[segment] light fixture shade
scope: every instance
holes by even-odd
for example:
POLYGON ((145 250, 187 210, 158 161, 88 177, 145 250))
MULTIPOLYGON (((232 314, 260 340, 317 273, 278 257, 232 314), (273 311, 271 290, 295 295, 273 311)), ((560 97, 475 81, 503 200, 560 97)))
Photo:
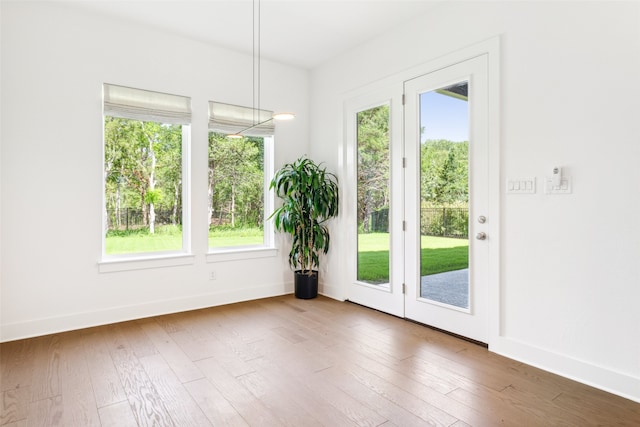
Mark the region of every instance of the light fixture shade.
POLYGON ((269 136, 274 134, 275 130, 274 124, 272 119, 273 115, 273 111, 262 110, 256 109, 218 102, 209 101, 209 129, 213 131, 233 135, 241 134, 244 136, 269 136))
POLYGON ((294 114, 290 112, 278 112, 273 115, 273 119, 278 120, 290 120, 295 118, 295 114, 294 114))

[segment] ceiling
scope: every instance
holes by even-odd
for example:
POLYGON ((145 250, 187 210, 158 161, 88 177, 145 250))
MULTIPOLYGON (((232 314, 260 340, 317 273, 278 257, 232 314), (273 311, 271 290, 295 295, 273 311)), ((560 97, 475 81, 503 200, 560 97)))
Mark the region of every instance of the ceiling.
MULTIPOLYGON (((419 15, 425 14, 442 0, 260 0, 260 58, 310 69, 375 37, 419 15)), ((178 1, 146 0, 130 1, 87 0, 68 3, 73 6, 147 25, 194 39, 248 53, 252 53, 253 5, 252 0, 186 0, 178 1)))

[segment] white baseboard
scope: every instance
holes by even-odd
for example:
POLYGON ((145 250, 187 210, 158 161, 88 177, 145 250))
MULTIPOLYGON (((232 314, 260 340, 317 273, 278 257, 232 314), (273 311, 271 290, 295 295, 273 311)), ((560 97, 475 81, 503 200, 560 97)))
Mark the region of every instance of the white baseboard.
MULTIPOLYGON (((489 347, 490 351, 544 370, 640 403, 640 377, 618 371, 541 348, 506 337, 498 337, 490 340, 489 347)), ((322 284, 320 293, 328 297, 338 300, 343 301, 341 289, 327 284, 322 284)))
POLYGON ((340 301, 346 301, 343 295, 344 293, 342 289, 331 285, 326 283, 319 283, 319 294, 323 295, 330 298, 340 301))
POLYGON ((489 344, 489 350, 504 356, 576 381, 640 403, 640 377, 635 376, 564 355, 547 350, 506 337, 498 337, 489 344))
POLYGON ((115 307, 101 310, 82 312, 61 316, 37 319, 0 325, 0 342, 4 342, 103 325, 161 315, 186 311, 287 294, 293 292, 293 283, 282 283, 221 292, 210 293, 175 299, 154 301, 141 304, 115 307))
MULTIPOLYGON (((154 301, 142 304, 116 307, 103 310, 83 312, 62 316, 39 319, 0 325, 0 342, 4 342, 137 319, 239 302, 288 294, 293 292, 293 283, 282 283, 222 292, 211 293, 170 300, 154 301)), ((506 337, 498 337, 490 343, 489 350, 504 356, 623 397, 640 403, 640 378, 537 347, 506 337)), ((342 293, 339 288, 326 284, 322 284, 320 294, 342 301, 342 293)))

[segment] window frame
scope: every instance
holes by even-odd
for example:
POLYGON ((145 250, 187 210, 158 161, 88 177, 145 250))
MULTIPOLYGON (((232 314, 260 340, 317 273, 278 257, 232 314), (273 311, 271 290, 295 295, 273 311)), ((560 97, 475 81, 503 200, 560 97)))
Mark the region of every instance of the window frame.
MULTIPOLYGON (((269 188, 274 171, 274 158, 275 136, 272 135, 268 136, 261 136, 263 140, 263 202, 263 244, 216 247, 210 247, 207 242, 208 250, 206 258, 208 263, 249 259, 269 257, 274 257, 278 254, 275 245, 275 240, 273 222, 269 217, 274 207, 274 191, 269 188)), ((209 230, 207 226, 207 236, 209 230)))
MULTIPOLYGON (((192 252, 191 235, 191 162, 191 123, 185 124, 180 124, 182 133, 181 148, 181 164, 182 186, 181 193, 182 213, 182 248, 175 250, 148 252, 139 252, 120 254, 106 254, 106 236, 108 221, 106 210, 106 177, 104 171, 104 165, 106 152, 105 121, 106 116, 117 117, 104 111, 104 98, 103 100, 102 129, 102 150, 101 163, 102 177, 101 184, 102 212, 101 255, 98 265, 99 272, 103 273, 161 267, 195 264, 195 257, 192 252)), ((145 120, 138 117, 123 118, 134 120, 163 123, 159 120, 151 118, 145 120)))

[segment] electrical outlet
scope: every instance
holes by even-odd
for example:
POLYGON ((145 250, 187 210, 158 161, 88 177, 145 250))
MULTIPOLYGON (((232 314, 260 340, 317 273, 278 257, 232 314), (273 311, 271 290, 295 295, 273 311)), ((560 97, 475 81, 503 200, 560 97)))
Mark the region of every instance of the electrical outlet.
POLYGON ((216 280, 217 278, 216 273, 215 271, 211 271, 209 274, 209 280, 216 280))

